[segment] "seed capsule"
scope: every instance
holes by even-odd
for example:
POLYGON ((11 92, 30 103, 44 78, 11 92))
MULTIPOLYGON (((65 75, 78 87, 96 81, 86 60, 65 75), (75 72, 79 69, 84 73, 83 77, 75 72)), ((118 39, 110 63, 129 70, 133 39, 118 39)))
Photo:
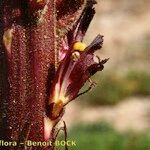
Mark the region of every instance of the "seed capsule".
POLYGON ((64 104, 62 100, 58 100, 57 102, 53 102, 48 105, 47 104, 46 111, 46 115, 52 120, 54 120, 58 118, 59 116, 60 118, 61 113, 62 113, 64 108, 64 104))
POLYGON ((87 47, 85 43, 81 42, 76 42, 75 44, 74 42, 73 48, 74 50, 83 51, 84 51, 86 47, 87 47))
POLYGON ((59 102, 53 104, 52 115, 51 114, 51 119, 55 119, 58 118, 62 110, 64 105, 63 104, 62 100, 57 101, 59 102))
POLYGON ((77 51, 76 51, 72 53, 72 58, 74 61, 78 61, 78 60, 80 57, 80 53, 77 51))

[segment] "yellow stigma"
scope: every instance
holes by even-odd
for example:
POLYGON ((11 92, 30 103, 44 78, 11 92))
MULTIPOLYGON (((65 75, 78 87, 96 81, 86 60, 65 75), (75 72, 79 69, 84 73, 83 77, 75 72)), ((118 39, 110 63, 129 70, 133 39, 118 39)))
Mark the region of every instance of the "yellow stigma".
POLYGON ((74 61, 78 61, 80 57, 80 53, 77 51, 76 51, 72 53, 72 58, 74 61))
POLYGON ((85 43, 81 42, 76 42, 75 44, 74 42, 73 49, 75 49, 73 50, 84 51, 87 46, 85 43))

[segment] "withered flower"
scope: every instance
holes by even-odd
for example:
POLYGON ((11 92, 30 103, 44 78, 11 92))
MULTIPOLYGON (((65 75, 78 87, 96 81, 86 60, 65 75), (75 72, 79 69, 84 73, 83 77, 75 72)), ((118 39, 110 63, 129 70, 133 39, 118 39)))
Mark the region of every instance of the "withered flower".
MULTIPOLYGON (((103 70, 104 65, 108 59, 101 60, 100 58, 94 55, 94 52, 101 48, 103 43, 103 36, 98 35, 88 47, 83 43, 83 39, 91 21, 95 13, 94 4, 96 4, 96 0, 20 0, 1 0, 0 5, 1 10, 0 17, 0 31, 1 35, 0 50, 0 127, 0 138, 5 140, 12 141, 23 142, 26 140, 40 141, 49 140, 54 140, 56 135, 56 125, 60 120, 63 115, 65 106, 81 94, 79 92, 87 80, 98 71, 103 70), (98 61, 94 61, 96 57, 98 61)), ((30 148, 18 145, 17 149, 31 149, 30 148)), ((8 150, 15 149, 11 145, 8 150)), ((32 149, 45 149, 37 147, 32 149)), ((49 147, 49 149, 54 149, 53 147, 49 147)))

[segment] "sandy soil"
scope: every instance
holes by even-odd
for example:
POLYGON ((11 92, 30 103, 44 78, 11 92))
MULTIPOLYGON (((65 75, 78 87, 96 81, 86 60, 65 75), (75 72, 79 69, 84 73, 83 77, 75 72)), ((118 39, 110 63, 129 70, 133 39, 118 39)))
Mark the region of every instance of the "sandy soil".
POLYGON ((120 0, 96 0, 99 2, 96 8, 96 14, 90 26, 87 34, 85 40, 88 43, 90 43, 98 33, 104 35, 104 43, 102 51, 98 52, 101 57, 109 57, 110 59, 105 68, 106 69, 114 69, 120 72, 128 71, 129 69, 140 70, 148 71, 150 60, 150 50, 149 52, 150 46, 150 18, 149 20, 150 12, 150 5, 149 0, 120 0))
POLYGON ((114 106, 102 106, 94 108, 92 107, 81 107, 79 102, 73 102, 67 106, 66 113, 63 119, 66 121, 68 128, 69 128, 76 124, 81 123, 93 123, 103 121, 105 121, 112 124, 116 129, 120 131, 131 130, 136 130, 140 131, 146 129, 148 129, 150 126, 150 98, 144 98, 134 97, 130 98, 121 102, 114 106))

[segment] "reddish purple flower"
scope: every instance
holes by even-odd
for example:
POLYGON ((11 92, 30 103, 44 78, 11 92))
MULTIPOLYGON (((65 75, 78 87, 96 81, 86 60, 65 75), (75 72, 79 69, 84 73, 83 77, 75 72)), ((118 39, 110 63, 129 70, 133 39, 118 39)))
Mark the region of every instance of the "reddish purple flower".
POLYGON ((82 46, 82 43, 84 36, 91 21, 95 13, 95 8, 94 10, 93 6, 95 3, 95 1, 87 1, 87 3, 85 9, 84 9, 82 14, 75 25, 74 25, 73 29, 69 31, 65 38, 62 39, 61 47, 59 56, 60 62, 59 66, 55 75, 55 77, 53 81, 52 87, 50 91, 49 106, 47 114, 50 119, 54 120, 58 118, 63 111, 63 107, 68 103, 74 99, 79 96, 79 92, 80 90, 88 79, 98 71, 102 71, 104 67, 103 64, 107 62, 108 59, 101 60, 97 56, 98 62, 94 62, 94 56, 95 58, 94 52, 102 47, 103 41, 103 36, 99 35, 95 38, 91 44, 84 49, 84 43, 82 46))

